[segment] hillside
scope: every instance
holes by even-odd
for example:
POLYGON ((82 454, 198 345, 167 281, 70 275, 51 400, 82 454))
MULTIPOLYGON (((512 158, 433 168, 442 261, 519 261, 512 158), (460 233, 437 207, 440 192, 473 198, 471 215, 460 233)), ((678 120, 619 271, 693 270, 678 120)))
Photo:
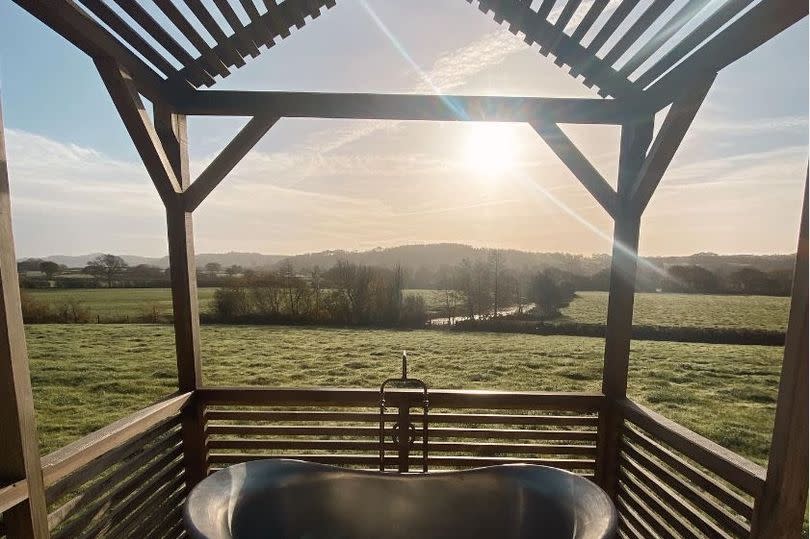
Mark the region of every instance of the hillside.
MULTIPOLYGON (((213 261, 225 267, 234 265, 255 269, 277 268, 282 262, 290 262, 296 272, 306 272, 317 266, 324 270, 331 268, 338 260, 347 260, 351 263, 387 267, 393 267, 398 264, 413 274, 431 275, 444 268, 455 266, 467 259, 473 262, 486 261, 492 250, 453 243, 409 245, 360 251, 331 250, 291 256, 233 252, 223 253, 202 253, 197 255, 197 264, 200 268, 213 261)), ((712 253, 698 253, 686 256, 649 257, 645 259, 654 267, 642 263, 640 270, 640 279, 644 279, 646 273, 655 273, 655 268, 665 269, 675 265, 699 265, 719 275, 726 275, 742 267, 752 267, 765 272, 792 270, 794 254, 758 255, 719 255, 712 253)), ((504 266, 517 271, 533 271, 550 267, 585 276, 593 275, 610 267, 610 256, 606 254, 583 255, 555 252, 532 252, 506 249, 500 251, 504 266)), ((82 268, 99 253, 77 256, 55 255, 43 258, 73 268, 82 268)), ((161 268, 168 268, 168 257, 145 257, 133 255, 121 255, 129 265, 147 264, 161 268)))

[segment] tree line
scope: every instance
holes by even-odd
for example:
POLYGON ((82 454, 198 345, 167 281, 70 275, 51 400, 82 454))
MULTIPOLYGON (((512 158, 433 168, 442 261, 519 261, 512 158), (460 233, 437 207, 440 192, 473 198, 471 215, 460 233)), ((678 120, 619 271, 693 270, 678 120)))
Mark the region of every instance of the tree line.
POLYGON ((316 266, 306 274, 296 273, 290 264, 282 264, 278 270, 245 273, 230 278, 215 294, 209 309, 203 313, 204 321, 243 323, 290 323, 393 327, 423 327, 427 320, 427 309, 424 299, 417 295, 403 295, 404 281, 401 266, 392 269, 354 264, 341 260, 330 269, 322 271, 316 266))
MULTIPOLYGON (((454 309, 466 316, 485 316, 509 305, 521 306, 525 301, 541 305, 532 298, 532 281, 538 273, 543 273, 553 282, 584 291, 605 291, 609 289, 610 269, 604 269, 591 273, 580 273, 555 267, 521 266, 508 266, 502 250, 490 250, 486 258, 471 259, 465 258, 458 264, 441 264, 433 272, 396 265, 407 288, 427 288, 446 292, 463 291, 463 299, 446 294, 446 312, 454 309)), ((713 271, 698 264, 676 264, 663 269, 641 263, 637 280, 637 290, 643 292, 663 292, 789 296, 792 282, 792 273, 790 269, 762 270, 747 265, 726 271, 713 271)), ((129 266, 120 255, 104 254, 93 259, 83 268, 68 268, 51 261, 29 259, 18 262, 22 288, 170 287, 169 270, 145 264, 129 266)), ((295 267, 287 260, 273 270, 260 270, 233 265, 227 266, 212 262, 197 270, 198 285, 202 287, 220 287, 237 277, 254 278, 260 275, 295 267)), ((297 269, 297 274, 306 275, 319 265, 297 269)), ((385 267, 365 264, 353 264, 358 267, 385 267)))

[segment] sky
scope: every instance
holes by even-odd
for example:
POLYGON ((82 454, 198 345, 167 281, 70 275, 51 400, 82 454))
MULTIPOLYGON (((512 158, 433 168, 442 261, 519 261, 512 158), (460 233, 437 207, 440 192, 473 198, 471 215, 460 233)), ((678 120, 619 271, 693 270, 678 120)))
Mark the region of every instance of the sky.
MULTIPOLYGON (((361 250, 412 243, 457 242, 480 246, 588 254, 610 252, 611 220, 527 124, 502 124, 281 119, 194 214, 196 252, 250 251, 271 254, 292 254, 329 249, 361 250)), ((162 257, 167 251, 163 207, 88 57, 11 2, 0 2, 0 87, 5 123, 17 257, 103 252, 162 257)), ((640 251, 643 255, 675 255, 709 251, 723 254, 794 252, 808 157, 808 25, 806 19, 721 72, 643 217, 640 251)), ((596 94, 463 0, 340 0, 337 5, 218 84, 216 88, 299 91, 439 93, 596 98, 596 94)), ((246 121, 232 118, 190 118, 189 133, 192 176, 199 173, 246 121)), ((619 130, 614 126, 561 126, 608 181, 615 185, 619 130)))

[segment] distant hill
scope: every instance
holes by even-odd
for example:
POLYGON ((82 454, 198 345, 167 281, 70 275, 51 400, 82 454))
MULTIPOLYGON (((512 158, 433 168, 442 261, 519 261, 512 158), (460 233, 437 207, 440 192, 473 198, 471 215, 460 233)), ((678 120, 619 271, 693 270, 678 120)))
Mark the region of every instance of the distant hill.
MULTIPOLYGON (((465 259, 473 261, 486 260, 492 249, 450 243, 409 245, 388 248, 378 248, 366 251, 326 251, 293 256, 283 259, 291 263, 296 271, 303 271, 316 266, 326 270, 340 260, 346 260, 353 263, 389 267, 399 264, 413 271, 421 269, 434 271, 444 266, 455 266, 465 259)), ((742 267, 753 267, 765 272, 792 269, 795 255, 791 254, 761 255, 718 255, 714 253, 698 253, 692 255, 682 256, 646 257, 647 261, 662 269, 677 265, 699 265, 719 274, 726 274, 742 267)), ((610 256, 606 254, 583 255, 555 252, 534 252, 505 249, 500 251, 504 265, 517 270, 533 270, 551 267, 581 275, 591 275, 610 267, 610 256)))
MULTIPOLYGON (((297 272, 317 266, 325 270, 331 267, 339 260, 346 260, 353 263, 386 267, 392 267, 398 264, 414 271, 421 269, 434 271, 444 266, 455 266, 466 258, 473 262, 486 260, 492 250, 453 243, 440 243, 438 244, 426 244, 406 245, 388 248, 377 248, 366 251, 348 251, 336 250, 292 256, 285 259, 291 263, 297 272)), ((555 252, 532 252, 509 249, 500 250, 505 265, 519 270, 540 267, 555 267, 580 274, 590 274, 610 265, 610 256, 603 254, 599 254, 587 256, 555 252)))
MULTIPOLYGON (((236 265, 251 269, 276 268, 283 262, 289 262, 297 272, 305 272, 317 266, 326 271, 341 259, 358 264, 392 267, 399 264, 416 277, 421 273, 424 277, 415 281, 426 282, 428 274, 434 274, 440 269, 457 265, 466 258, 473 262, 486 260, 492 250, 455 243, 407 245, 359 251, 332 250, 291 256, 236 252, 220 253, 203 253, 196 256, 198 267, 203 268, 208 262, 216 262, 225 267, 236 265)), ((794 254, 760 255, 719 255, 712 253, 698 253, 686 256, 646 257, 647 261, 657 268, 665 269, 675 265, 700 265, 720 275, 728 274, 742 267, 752 267, 766 272, 777 271, 791 271, 794 259, 794 254)), ((534 271, 551 267, 584 276, 593 275, 610 267, 610 256, 606 254, 583 255, 555 252, 534 252, 505 249, 500 251, 504 266, 519 271, 534 271)), ((73 268, 83 267, 99 253, 76 256, 55 255, 43 258, 73 268)), ((147 264, 163 268, 168 267, 168 257, 145 257, 133 255, 119 255, 131 265, 147 264)), ((655 271, 643 263, 640 268, 641 278, 646 272, 655 271)))
MULTIPOLYGON (((229 253, 202 253, 196 255, 197 265, 202 268, 205 264, 213 262, 220 263, 224 267, 235 265, 252 268, 270 267, 284 259, 287 255, 271 255, 256 253, 227 252, 229 253)), ((42 260, 47 260, 73 268, 85 267, 89 261, 102 253, 92 253, 90 254, 73 256, 63 255, 55 255, 42 258, 42 260)), ((119 255, 131 266, 146 264, 158 267, 162 269, 169 268, 169 256, 159 257, 146 257, 134 255, 119 255)))

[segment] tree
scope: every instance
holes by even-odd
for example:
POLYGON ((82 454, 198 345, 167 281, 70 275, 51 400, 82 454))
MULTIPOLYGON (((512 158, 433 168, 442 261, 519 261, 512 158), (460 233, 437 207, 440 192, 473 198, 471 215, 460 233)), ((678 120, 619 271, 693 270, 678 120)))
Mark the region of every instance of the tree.
POLYGON ((90 261, 84 271, 98 278, 102 278, 106 280, 108 288, 112 288, 114 279, 126 269, 128 265, 121 257, 110 254, 102 254, 90 261))
POLYGON ((503 262, 500 250, 495 249, 490 252, 489 258, 493 269, 493 314, 496 319, 499 314, 499 287, 501 280, 502 273, 501 271, 503 262))
POLYGON ((39 264, 39 269, 45 274, 48 279, 51 279, 57 274, 61 271, 60 265, 54 262, 50 261, 44 261, 39 264))
POLYGON ((668 285, 671 291, 695 293, 713 293, 718 291, 719 287, 719 282, 717 276, 709 270, 701 266, 695 265, 677 265, 669 268, 668 273, 673 282, 668 285))
POLYGON ((222 270, 222 264, 215 262, 208 262, 204 268, 209 277, 213 279, 217 277, 217 276, 222 270))
POLYGON ((556 282, 552 277, 548 271, 536 273, 531 283, 530 296, 534 302, 537 313, 543 318, 553 318, 561 315, 559 310, 564 307, 568 306, 575 296, 575 291, 571 285, 565 282, 556 282))
POLYGON ((730 274, 728 278, 729 287, 735 292, 746 294, 767 295, 774 295, 779 293, 779 284, 767 274, 761 271, 751 267, 744 267, 730 274))
POLYGON ((129 268, 126 272, 128 278, 134 280, 161 280, 165 278, 165 272, 160 268, 147 264, 139 264, 129 268))
POLYGON ((225 273, 230 277, 234 277, 236 275, 243 273, 244 269, 241 266, 237 265, 232 265, 225 269, 225 273))

